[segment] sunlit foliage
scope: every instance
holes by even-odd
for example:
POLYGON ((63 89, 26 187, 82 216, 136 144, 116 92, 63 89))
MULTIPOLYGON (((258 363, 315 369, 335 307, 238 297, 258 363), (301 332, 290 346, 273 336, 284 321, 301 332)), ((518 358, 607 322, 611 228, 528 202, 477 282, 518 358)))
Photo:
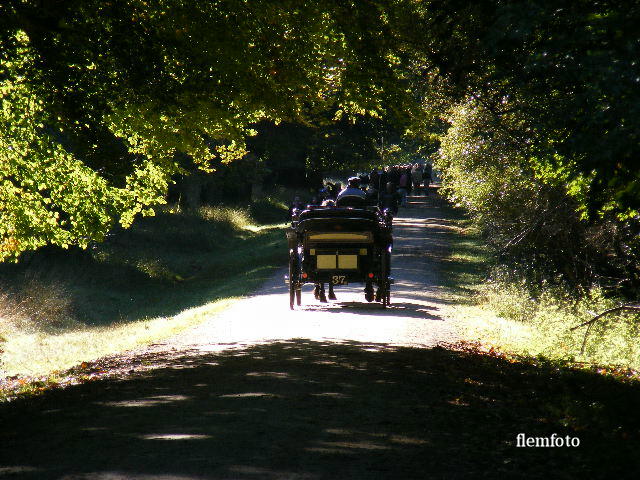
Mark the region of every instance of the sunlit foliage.
POLYGON ((178 152, 207 172, 245 155, 245 137, 252 135, 251 125, 262 119, 306 121, 316 110, 330 107, 341 115, 383 114, 378 94, 383 88, 369 71, 383 61, 374 56, 362 64, 354 63, 364 40, 346 20, 349 5, 326 8, 315 2, 220 1, 170 0, 151 2, 140 0, 87 0, 75 2, 11 1, 1 6, 0 40, 2 113, 1 124, 0 259, 16 259, 20 252, 47 244, 86 246, 92 240, 100 240, 117 220, 126 227, 138 213, 152 213, 149 207, 162 202, 172 175, 181 171, 175 157, 178 152))
MULTIPOLYGON (((636 60, 640 47, 633 25, 640 17, 637 4, 623 10, 617 2, 552 2, 523 1, 514 3, 484 2, 486 9, 476 12, 470 29, 457 37, 472 60, 470 65, 458 61, 438 92, 449 101, 435 105, 448 126, 442 140, 439 163, 447 179, 452 198, 471 212, 503 258, 523 264, 528 276, 561 279, 574 285, 595 283, 616 290, 638 287, 638 216, 640 197, 637 193, 640 165, 637 161, 640 118, 635 112, 640 108, 640 71, 636 60)), ((470 8, 454 2, 447 13, 453 24, 469 15, 470 8)))
MULTIPOLYGON (((244 156, 257 123, 287 123, 322 129, 327 141, 299 159, 314 168, 333 168, 345 156, 355 163, 376 152, 376 135, 361 135, 368 122, 390 123, 429 146, 442 137, 449 179, 463 178, 455 172, 469 172, 455 196, 480 215, 482 199, 500 193, 500 207, 535 211, 542 202, 535 194, 542 187, 556 200, 580 222, 633 222, 639 211, 640 49, 636 31, 640 13, 639 5, 608 1, 570 0, 466 1, 361 0, 357 1, 177 0, 9 0, 0 4, 0 94, 2 98, 2 208, 1 258, 16 258, 21 251, 45 244, 82 245, 101 238, 117 221, 125 225, 163 200, 172 177, 185 166, 175 158, 186 158, 208 173, 244 156), (474 145, 470 157, 461 145, 474 145)), ((506 237, 532 227, 524 222, 499 233, 506 237)))

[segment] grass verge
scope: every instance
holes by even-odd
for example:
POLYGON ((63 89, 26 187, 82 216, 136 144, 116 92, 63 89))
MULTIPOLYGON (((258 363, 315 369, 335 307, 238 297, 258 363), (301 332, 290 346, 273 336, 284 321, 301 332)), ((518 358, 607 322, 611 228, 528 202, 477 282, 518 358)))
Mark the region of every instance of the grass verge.
POLYGON ((63 251, 53 250, 38 252, 19 265, 0 265, 0 376, 5 378, 29 376, 55 376, 70 367, 165 338, 199 323, 227 306, 231 299, 251 292, 287 261, 281 221, 286 218, 285 206, 267 199, 253 204, 247 208, 209 207, 189 212, 169 207, 154 217, 142 218, 129 230, 117 232, 105 242, 87 251, 63 251))
POLYGON ((460 334, 464 340, 484 345, 486 350, 504 352, 538 360, 595 366, 604 372, 624 372, 640 370, 640 345, 636 342, 640 328, 640 318, 636 315, 611 316, 595 324, 591 329, 582 352, 585 327, 572 332, 570 328, 593 318, 594 312, 600 312, 619 303, 616 299, 606 298, 601 289, 594 288, 577 298, 557 288, 543 287, 534 292, 513 273, 507 273, 491 263, 491 258, 480 237, 469 221, 459 217, 454 220, 459 228, 451 236, 451 254, 445 267, 446 286, 454 300, 447 308, 447 316, 455 318, 460 334))

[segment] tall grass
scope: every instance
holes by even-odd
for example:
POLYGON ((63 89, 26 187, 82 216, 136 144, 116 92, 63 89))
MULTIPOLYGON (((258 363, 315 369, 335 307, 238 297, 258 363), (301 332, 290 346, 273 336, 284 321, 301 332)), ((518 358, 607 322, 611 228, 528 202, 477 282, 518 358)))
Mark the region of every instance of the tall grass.
POLYGON ((157 212, 156 216, 139 219, 131 229, 117 231, 104 242, 86 251, 43 250, 32 255, 21 264, 0 264, 0 376, 22 374, 39 375, 157 340, 201 321, 227 304, 224 299, 245 295, 267 278, 274 269, 284 264, 287 256, 281 222, 286 218, 286 206, 266 199, 245 207, 204 207, 196 211, 185 211, 173 206, 157 212), (260 210, 264 218, 277 220, 267 224, 251 216, 252 209, 260 210))
POLYGON ((501 281, 479 287, 476 308, 468 308, 464 315, 465 320, 463 329, 467 335, 515 353, 603 365, 614 365, 640 369, 640 346, 637 341, 640 325, 640 317, 636 315, 619 315, 604 319, 594 324, 586 338, 584 352, 582 349, 586 327, 571 332, 571 328, 592 318, 595 312, 601 312, 617 304, 616 300, 605 297, 601 289, 595 287, 577 298, 572 298, 556 289, 544 289, 533 296, 526 286, 501 281))
POLYGON ((450 237, 452 247, 450 257, 444 268, 448 288, 453 301, 447 313, 454 318, 463 339, 484 343, 501 350, 523 355, 601 365, 615 365, 640 370, 640 346, 637 341, 640 330, 640 315, 622 315, 606 317, 594 324, 588 335, 583 353, 582 349, 586 327, 571 331, 571 327, 581 324, 600 312, 620 303, 621 299, 607 297, 602 289, 596 286, 580 293, 568 291, 557 286, 545 285, 532 287, 516 272, 508 272, 491 261, 491 257, 478 233, 463 219, 457 219, 460 229, 450 237))
POLYGON ((234 230, 241 230, 254 223, 254 221, 250 216, 249 211, 241 208, 235 208, 226 206, 216 207, 206 206, 200 208, 197 213, 198 216, 207 221, 214 223, 221 227, 225 227, 234 230))
POLYGON ((26 331, 42 330, 46 331, 64 328, 74 325, 73 310, 66 287, 61 283, 54 288, 50 285, 33 277, 21 280, 24 288, 18 289, 9 287, 0 292, 0 336, 5 337, 10 334, 10 331, 15 329, 26 331))
POLYGON ((211 302, 201 307, 194 307, 172 317, 159 317, 129 322, 117 322, 107 326, 66 328, 55 331, 50 330, 46 331, 32 325, 27 330, 16 326, 5 338, 3 355, 5 375, 27 375, 36 376, 45 375, 65 370, 81 363, 121 352, 157 341, 196 325, 228 306, 231 299, 226 298, 211 302))

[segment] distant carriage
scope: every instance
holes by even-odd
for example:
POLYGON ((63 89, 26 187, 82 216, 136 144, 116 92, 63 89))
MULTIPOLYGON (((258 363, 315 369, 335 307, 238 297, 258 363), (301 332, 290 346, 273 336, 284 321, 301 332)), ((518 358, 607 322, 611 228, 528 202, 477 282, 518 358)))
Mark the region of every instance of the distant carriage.
POLYGON ((390 259, 392 248, 392 230, 390 214, 371 206, 345 207, 332 207, 310 207, 300 212, 294 212, 291 226, 286 232, 289 249, 289 281, 290 308, 294 309, 294 304, 301 305, 301 288, 304 283, 313 283, 322 288, 327 283, 335 286, 351 283, 362 283, 365 287, 365 299, 369 302, 378 301, 385 307, 390 304, 390 292, 393 281, 390 277, 390 259))

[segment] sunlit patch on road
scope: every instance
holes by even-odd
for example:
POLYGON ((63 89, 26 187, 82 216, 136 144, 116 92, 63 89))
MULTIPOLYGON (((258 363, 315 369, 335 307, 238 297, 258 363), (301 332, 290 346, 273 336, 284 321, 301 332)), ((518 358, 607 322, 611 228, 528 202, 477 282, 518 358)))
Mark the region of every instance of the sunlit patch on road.
POLYGON ((169 440, 173 441, 178 440, 200 440, 212 438, 210 435, 192 434, 184 434, 168 433, 163 434, 152 434, 142 435, 140 438, 147 440, 169 440))
POLYGON ((265 392, 243 392, 239 393, 220 395, 220 398, 234 398, 238 399, 245 398, 253 398, 274 397, 278 396, 271 393, 265 392))
POLYGON ((279 273, 255 295, 240 301, 200 327, 177 338, 182 347, 211 352, 247 345, 300 338, 316 341, 352 341, 428 347, 457 340, 455 329, 439 315, 439 311, 443 301, 437 270, 438 251, 447 248, 443 235, 447 227, 446 220, 439 218, 436 211, 420 208, 421 199, 416 199, 415 208, 403 210, 394 221, 394 253, 392 257, 392 276, 396 282, 392 285, 391 306, 385 309, 379 302, 367 302, 364 297, 364 286, 357 284, 335 287, 337 300, 322 303, 313 296, 313 285, 304 285, 302 295, 302 305, 291 311, 288 304, 288 287, 282 281, 285 272, 279 273))
POLYGON ((115 402, 107 402, 101 403, 105 406, 114 407, 152 407, 169 404, 177 402, 182 402, 190 399, 190 397, 182 395, 162 395, 158 396, 148 397, 137 399, 126 400, 115 402))

